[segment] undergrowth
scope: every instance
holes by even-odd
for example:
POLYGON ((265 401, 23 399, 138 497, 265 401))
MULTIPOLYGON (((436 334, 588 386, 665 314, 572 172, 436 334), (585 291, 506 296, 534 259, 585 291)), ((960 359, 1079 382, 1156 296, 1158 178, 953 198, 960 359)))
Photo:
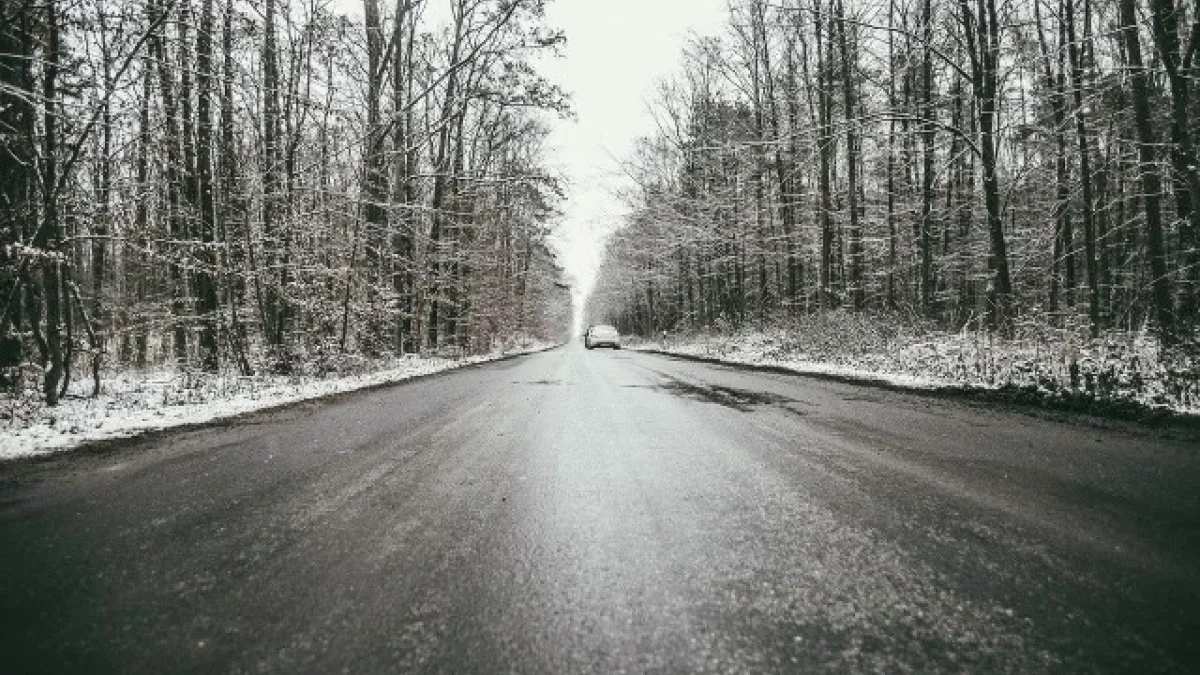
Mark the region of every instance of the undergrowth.
POLYGON ((670 351, 751 363, 797 367, 821 365, 859 374, 899 375, 927 382, 931 386, 977 388, 1035 401, 1055 400, 1070 408, 1107 411, 1154 410, 1200 411, 1200 345, 1196 341, 1166 350, 1150 331, 1107 331, 1093 338, 1082 325, 1054 326, 1050 321, 1036 317, 1023 320, 1007 337, 981 329, 945 331, 925 321, 895 314, 873 314, 838 310, 777 322, 764 327, 683 332, 667 335, 661 346, 670 351))

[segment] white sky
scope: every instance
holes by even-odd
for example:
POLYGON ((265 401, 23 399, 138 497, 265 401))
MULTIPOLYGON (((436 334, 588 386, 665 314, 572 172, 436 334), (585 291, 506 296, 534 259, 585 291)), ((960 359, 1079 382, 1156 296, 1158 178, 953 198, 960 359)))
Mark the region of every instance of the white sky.
POLYGON ((621 183, 619 162, 631 155, 636 138, 651 135, 655 129, 647 107, 658 81, 674 73, 680 64, 683 45, 689 34, 716 34, 727 18, 726 0, 551 0, 547 10, 547 24, 565 31, 567 39, 563 58, 539 64, 539 71, 571 93, 577 120, 556 122, 551 140, 555 152, 550 161, 569 178, 569 200, 564 206, 566 216, 556 237, 562 262, 575 282, 577 301, 589 292, 600 262, 604 237, 619 225, 623 207, 613 195, 621 183))

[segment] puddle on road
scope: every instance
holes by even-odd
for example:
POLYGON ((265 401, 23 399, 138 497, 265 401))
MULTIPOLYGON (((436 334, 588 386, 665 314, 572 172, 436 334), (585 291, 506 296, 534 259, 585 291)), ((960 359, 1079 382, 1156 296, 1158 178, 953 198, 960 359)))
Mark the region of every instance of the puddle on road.
POLYGON ((716 385, 697 385, 672 378, 655 385, 625 385, 630 387, 651 389, 698 401, 717 404, 743 412, 749 412, 760 406, 782 406, 794 411, 788 404, 802 404, 803 402, 784 396, 767 392, 756 391, 716 385))
POLYGON ((871 393, 855 393, 851 394, 844 394, 840 397, 843 401, 850 402, 865 402, 882 404, 886 402, 882 395, 871 393))
POLYGON ((565 383, 561 380, 542 379, 544 380, 526 381, 519 381, 515 380, 511 382, 514 384, 524 384, 546 386, 560 386, 565 383))

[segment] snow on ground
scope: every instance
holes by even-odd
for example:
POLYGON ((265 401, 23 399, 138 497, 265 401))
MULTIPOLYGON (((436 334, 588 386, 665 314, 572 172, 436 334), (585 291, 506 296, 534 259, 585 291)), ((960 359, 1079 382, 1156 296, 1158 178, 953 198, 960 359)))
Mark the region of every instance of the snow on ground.
POLYGON ((413 356, 397 358, 357 374, 335 377, 258 375, 244 378, 233 374, 205 375, 168 370, 117 374, 104 380, 101 396, 89 397, 91 382, 76 379, 68 396, 54 409, 27 397, 0 397, 0 461, 40 455, 71 449, 90 442, 131 437, 147 432, 202 423, 305 400, 399 381, 517 354, 535 352, 553 346, 546 343, 532 343, 517 349, 455 359, 413 356))
POLYGON ((1193 356, 1165 355, 1155 339, 1146 332, 1111 332, 1094 339, 1068 330, 1053 331, 1028 325, 1006 340, 984 331, 947 332, 835 312, 797 324, 754 329, 695 332, 632 344, 633 348, 715 359, 735 363, 776 367, 798 372, 880 382, 913 389, 967 388, 978 389, 1016 388, 1033 390, 1047 396, 1088 397, 1107 402, 1127 402, 1188 415, 1200 415, 1200 360, 1193 356))

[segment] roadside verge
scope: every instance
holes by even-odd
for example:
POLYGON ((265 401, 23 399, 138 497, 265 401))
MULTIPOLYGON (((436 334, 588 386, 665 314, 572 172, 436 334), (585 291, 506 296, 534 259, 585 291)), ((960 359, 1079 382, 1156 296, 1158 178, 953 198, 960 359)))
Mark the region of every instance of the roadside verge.
POLYGON ((57 407, 50 408, 15 399, 1 401, 8 409, 0 423, 0 462, 51 455, 97 443, 128 440, 160 432, 185 430, 233 423, 249 415, 273 411, 300 403, 330 400, 343 395, 383 388, 443 373, 549 350, 560 345, 540 343, 514 350, 454 359, 439 357, 402 357, 352 375, 334 377, 296 376, 269 376, 239 377, 231 375, 206 376, 201 374, 164 371, 119 375, 106 382, 106 390, 97 398, 76 394, 65 397, 57 407), (17 409, 21 406, 36 406, 31 409, 17 409))
POLYGON ((768 362, 745 359, 722 358, 649 345, 644 346, 630 345, 631 350, 690 361, 724 366, 754 371, 804 377, 847 384, 868 386, 893 391, 975 403, 1005 405, 1039 417, 1070 418, 1099 426, 1126 425, 1130 424, 1175 436, 1200 440, 1200 413, 1182 412, 1129 399, 1107 399, 1072 390, 1047 391, 1034 386, 999 385, 994 387, 952 383, 909 375, 882 373, 816 362, 768 362))

